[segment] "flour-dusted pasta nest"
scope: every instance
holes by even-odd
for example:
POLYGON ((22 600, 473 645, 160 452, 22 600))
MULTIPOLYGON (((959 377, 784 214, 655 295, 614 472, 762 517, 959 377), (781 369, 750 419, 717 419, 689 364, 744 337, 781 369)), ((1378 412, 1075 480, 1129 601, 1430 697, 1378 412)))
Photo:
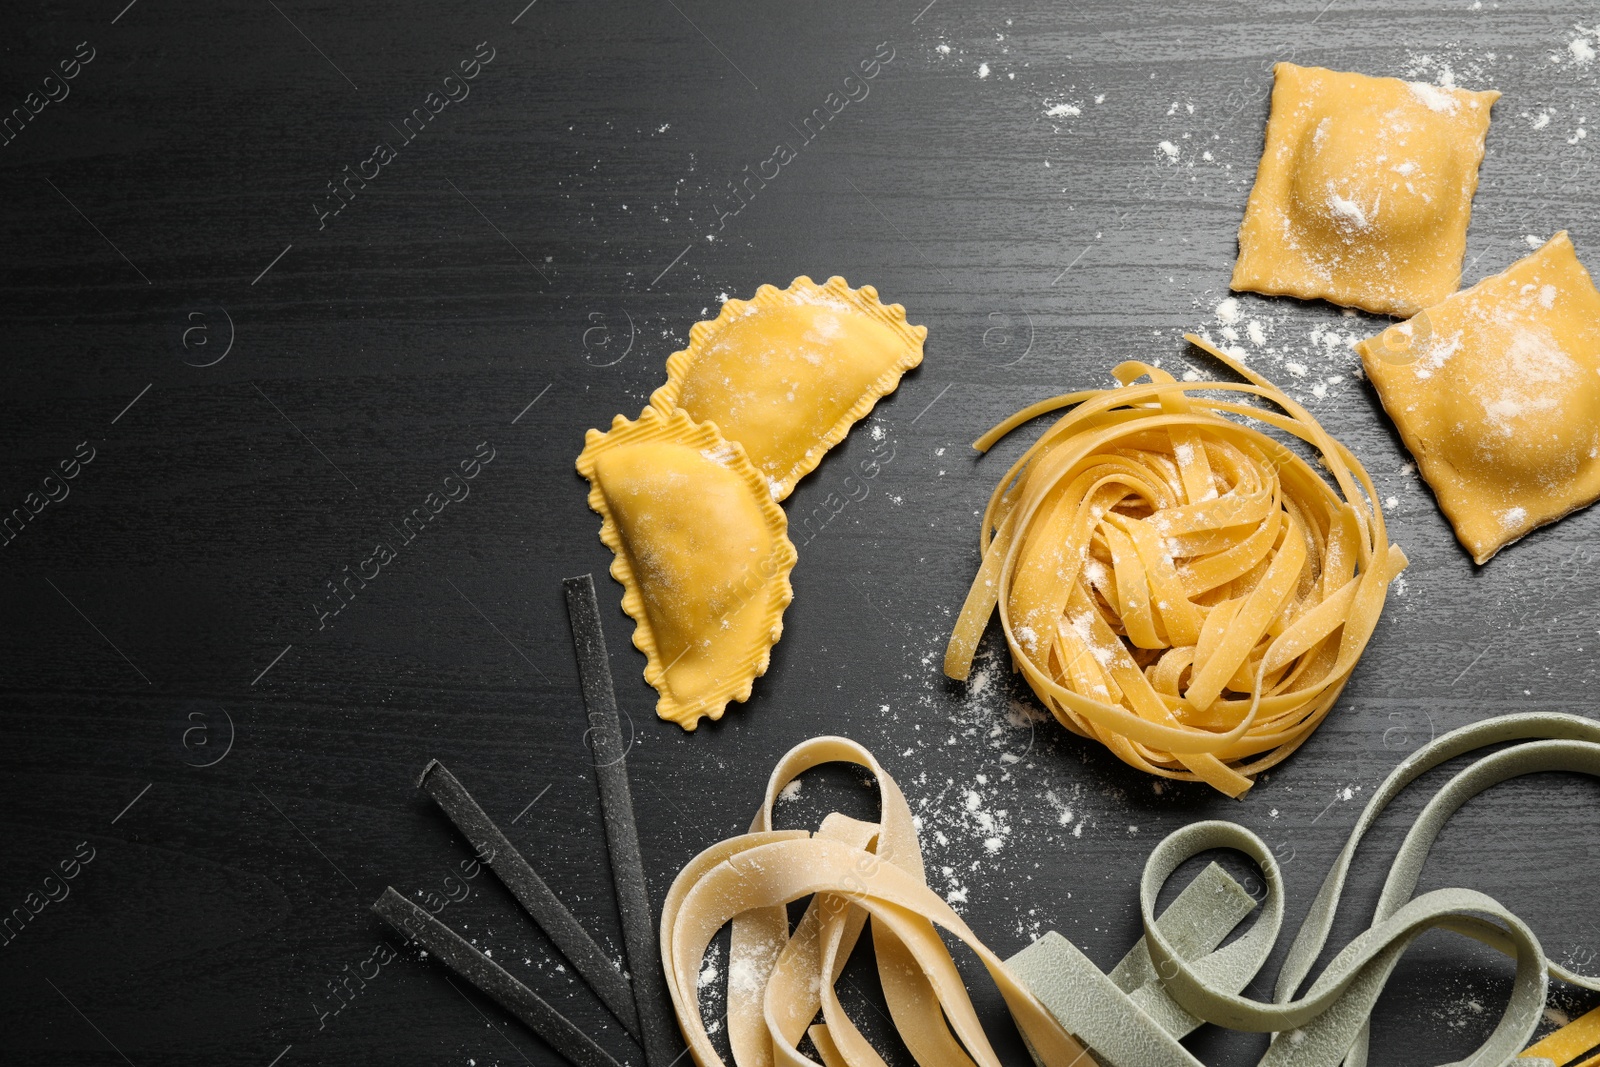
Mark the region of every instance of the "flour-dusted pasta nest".
POLYGON ((1254 775, 1292 754, 1330 712, 1375 628, 1391 581, 1406 565, 1405 553, 1389 543, 1371 479, 1354 455, 1283 391, 1196 337, 1188 337, 1248 382, 1178 382, 1156 367, 1129 361, 1114 369, 1120 388, 1082 391, 1032 405, 991 430, 973 446, 983 452, 1018 426, 1052 410, 1072 408, 1010 468, 988 503, 980 532, 983 561, 946 650, 945 674, 964 681, 989 617, 997 608, 1014 663, 1058 721, 1077 734, 1098 740, 1129 765, 1166 778, 1204 781, 1233 797, 1247 791, 1254 775), (1304 442, 1319 454, 1326 478, 1261 424, 1304 442))

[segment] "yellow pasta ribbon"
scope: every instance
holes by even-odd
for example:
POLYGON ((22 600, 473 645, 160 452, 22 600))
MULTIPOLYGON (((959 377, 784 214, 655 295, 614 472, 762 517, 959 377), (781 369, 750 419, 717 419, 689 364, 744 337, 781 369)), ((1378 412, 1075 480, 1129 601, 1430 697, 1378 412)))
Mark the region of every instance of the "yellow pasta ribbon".
POLYGON ((1600 1063, 1600 1008, 1596 1008, 1545 1037, 1525 1050, 1519 1058, 1548 1060, 1560 1067, 1597 1067, 1600 1063), (1592 1058, 1583 1058, 1589 1052, 1596 1053, 1592 1058))
POLYGON ((1179 382, 1157 367, 1130 360, 1114 368, 1119 388, 1084 390, 1034 404, 1001 423, 973 444, 982 453, 1022 424, 1052 411, 1071 408, 1008 470, 989 501, 979 533, 982 561, 946 649, 945 674, 965 681, 988 620, 997 609, 1014 664, 1056 718, 1072 732, 1100 741, 1127 764, 1166 778, 1203 781, 1236 798, 1251 787, 1253 776, 1285 759, 1314 731, 1336 702, 1379 619, 1388 585, 1407 564, 1403 550, 1390 544, 1371 478, 1350 450, 1329 435, 1309 412, 1261 376, 1192 334, 1185 336, 1247 381, 1179 382), (1285 442, 1263 431, 1261 424, 1305 445, 1319 457, 1325 476, 1285 442))

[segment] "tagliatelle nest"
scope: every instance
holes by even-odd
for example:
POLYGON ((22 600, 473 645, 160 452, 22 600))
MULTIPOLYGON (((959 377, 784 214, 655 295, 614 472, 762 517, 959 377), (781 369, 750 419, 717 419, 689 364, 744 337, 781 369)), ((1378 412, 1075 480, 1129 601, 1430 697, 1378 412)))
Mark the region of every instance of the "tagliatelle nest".
POLYGON ((1114 369, 1121 388, 1083 391, 1034 404, 974 442, 980 452, 1041 413, 1072 407, 1007 473, 989 501, 979 537, 983 560, 949 643, 944 668, 951 678, 966 679, 983 630, 997 606, 1015 667, 1064 727, 1099 741, 1129 765, 1162 777, 1204 781, 1233 797, 1248 791, 1253 775, 1285 759, 1321 723, 1338 698, 1379 619, 1389 582, 1407 565, 1403 551, 1389 544, 1371 480, 1355 456, 1299 405, 1263 378, 1192 335, 1188 338, 1249 382, 1178 382, 1156 367, 1129 361, 1114 369), (1307 443, 1320 454, 1331 484, 1291 448, 1250 423, 1261 423, 1307 443), (1243 394, 1239 400, 1198 397, 1200 391, 1243 394), (1267 400, 1282 413, 1247 402, 1253 396, 1267 400))

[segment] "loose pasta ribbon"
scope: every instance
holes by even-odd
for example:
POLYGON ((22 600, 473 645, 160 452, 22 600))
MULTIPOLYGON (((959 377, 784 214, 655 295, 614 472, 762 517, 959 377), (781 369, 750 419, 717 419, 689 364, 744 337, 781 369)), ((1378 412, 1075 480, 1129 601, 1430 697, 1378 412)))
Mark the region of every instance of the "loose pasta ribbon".
POLYGON ((679 1025, 697 1067, 724 1067, 701 1016, 697 992, 701 965, 712 939, 723 926, 732 924, 728 974, 728 1037, 737 1067, 816 1067, 796 1046, 808 1035, 828 1067, 885 1067, 884 1061, 850 1020, 833 989, 869 916, 882 989, 901 1039, 923 1067, 1000 1067, 939 929, 965 943, 982 962, 1031 1045, 1054 1067, 1087 1062, 1082 1048, 927 882, 910 809, 895 782, 864 747, 844 738, 819 736, 792 749, 773 770, 763 804, 748 833, 716 844, 690 861, 676 878, 663 904, 660 951, 679 1025), (772 812, 777 795, 790 781, 812 766, 836 761, 858 764, 876 775, 881 801, 881 823, 866 823, 834 812, 815 833, 772 830, 772 812), (812 901, 791 934, 786 904, 810 896, 812 901), (820 1008, 824 1023, 811 1025, 820 1008))
POLYGON ((1600 777, 1600 722, 1564 713, 1526 713, 1492 718, 1437 737, 1410 755, 1374 790, 1291 942, 1269 1001, 1246 995, 1280 939, 1286 906, 1283 879, 1271 849, 1245 826, 1223 821, 1196 822, 1171 833, 1149 854, 1138 889, 1145 935, 1109 973, 1103 973, 1066 939, 1051 931, 1005 961, 984 945, 950 906, 927 886, 909 806, 893 780, 864 747, 840 737, 804 741, 779 761, 749 832, 710 847, 685 866, 666 897, 661 920, 661 956, 679 1025, 697 1067, 725 1067, 699 1011, 699 980, 706 951, 722 926, 733 924, 727 975, 728 1036, 736 1067, 816 1067, 797 1047, 808 1035, 826 1067, 883 1067, 885 1061, 850 1020, 834 988, 869 918, 880 982, 897 1033, 920 1067, 999 1067, 940 931, 968 945, 999 989, 1038 1067, 1203 1067, 1179 1041, 1205 1023, 1275 1036, 1257 1067, 1366 1067, 1372 1012, 1405 952, 1425 933, 1439 929, 1471 938, 1515 960, 1515 973, 1502 1015, 1484 1043, 1455 1067, 1497 1067, 1521 1053, 1527 1067, 1593 1067, 1586 1054, 1600 1039, 1600 1014, 1587 1017, 1526 1048, 1542 1017, 1550 978, 1600 992, 1600 976, 1579 973, 1549 959, 1530 926, 1493 898, 1465 887, 1416 892, 1432 845, 1455 812, 1475 796, 1506 780, 1552 771, 1600 777), (1415 818, 1391 863, 1369 927, 1338 951, 1313 979, 1359 847, 1387 806, 1416 779, 1446 762, 1470 755, 1472 759, 1440 787, 1415 818), (778 792, 800 773, 830 760, 859 764, 876 774, 882 807, 880 823, 830 814, 816 833, 773 830, 772 811, 778 792), (1155 902, 1181 865, 1214 848, 1250 856, 1262 874, 1265 892, 1260 902, 1217 864, 1207 867, 1158 916, 1155 902), (792 931, 786 905, 810 897, 809 905, 792 931), (1241 935, 1228 938, 1259 906, 1259 916, 1241 935))
POLYGON ((1004 421, 973 444, 981 453, 1024 423, 1052 411, 1071 407, 1006 473, 989 501, 979 533, 982 562, 949 641, 943 670, 965 681, 987 622, 997 609, 1015 667, 1065 728, 1102 743, 1128 765, 1167 778, 1202 781, 1235 798, 1250 788, 1253 776, 1287 758, 1331 711, 1379 620, 1389 584, 1408 562, 1401 548, 1390 544, 1371 478, 1351 451, 1329 435, 1310 413, 1264 378, 1193 335, 1186 336, 1247 380, 1180 382, 1157 367, 1130 361, 1115 367, 1118 388, 1085 390, 1037 403, 1004 421), (1264 432, 1263 425, 1306 444, 1319 455, 1326 478, 1285 442, 1264 432))

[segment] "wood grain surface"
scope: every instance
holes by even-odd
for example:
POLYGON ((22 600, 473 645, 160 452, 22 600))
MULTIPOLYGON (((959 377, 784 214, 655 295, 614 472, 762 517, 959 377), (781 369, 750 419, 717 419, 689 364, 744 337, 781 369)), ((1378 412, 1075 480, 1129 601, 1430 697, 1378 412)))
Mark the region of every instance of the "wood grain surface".
MULTIPOLYGON (((444 760, 609 952, 622 953, 561 578, 595 573, 626 727, 644 857, 656 901, 691 855, 746 826, 774 759, 809 735, 845 733, 878 753, 922 816, 932 881, 1002 955, 1055 928, 1107 967, 1137 938, 1136 878, 1148 849, 1168 831, 1202 817, 1239 819, 1279 852, 1296 924, 1371 788, 1429 735, 1508 710, 1559 709, 1592 716, 1600 639, 1598 514, 1582 511, 1476 568, 1457 545, 1358 369, 1347 343, 1384 325, 1325 305, 1240 296, 1237 342, 1367 463, 1410 564, 1338 709, 1311 742, 1237 804, 1198 786, 1160 786, 1038 716, 992 632, 970 688, 938 673, 948 630, 977 564, 977 510, 1034 427, 979 460, 968 442, 1024 403, 1099 382, 1126 356, 1215 374, 1179 337, 1219 321, 1278 59, 1500 90, 1472 219, 1465 283, 1498 271, 1561 227, 1599 268, 1600 59, 1583 60, 1593 5, 1473 2, 973 4, 957 0, 769 4, 488 0, 350 6, 318 0, 13 4, 4 15, 0 107, 56 94, 0 145, 4 354, 0 367, 0 511, 20 507, 77 449, 94 457, 2 548, 0 648, 0 911, 22 905, 64 861, 93 856, 0 952, 0 1062, 45 1065, 549 1064, 557 1057, 503 1012, 400 944, 368 910, 385 886, 447 904, 439 914, 632 1065, 642 1057, 489 876, 462 877, 471 851, 413 784, 429 758, 444 760), (574 461, 586 429, 640 409, 692 324, 735 296, 803 274, 872 284, 929 329, 926 359, 787 501, 800 555, 784 635, 751 700, 691 736, 658 720, 574 461), (395 555, 345 603, 326 587, 361 568, 382 541, 395 555), (398 955, 342 1001, 330 990, 388 944, 398 955), (476 475, 436 515, 426 501, 477 455, 476 475), (433 517, 407 543, 395 529, 418 506, 433 517), (43 81, 82 53, 71 81, 43 81)), ((1469 885, 1527 918, 1554 959, 1600 971, 1600 788, 1592 780, 1543 774, 1472 801, 1444 834, 1422 886, 1469 885)), ((1459 938, 1433 934, 1405 958, 1377 1016, 1375 1063, 1415 1065, 1462 1057, 1493 1028, 1509 986, 1509 964, 1459 938)), ((1329 952, 1366 926, 1388 859, 1427 789, 1403 797, 1363 852, 1329 952)), ((872 793, 845 772, 810 776, 780 819, 808 827, 834 806, 870 814, 872 793)), ((851 967, 844 988, 863 1027, 900 1067, 870 968, 851 967)), ((1254 1064, 1266 1038, 1204 1031, 1189 1043, 1208 1064, 1254 1064)), ((1027 1062, 993 991, 967 971, 1007 1064, 1027 1062)), ((1575 1015, 1588 1001, 1555 987, 1551 1010, 1575 1015)))

